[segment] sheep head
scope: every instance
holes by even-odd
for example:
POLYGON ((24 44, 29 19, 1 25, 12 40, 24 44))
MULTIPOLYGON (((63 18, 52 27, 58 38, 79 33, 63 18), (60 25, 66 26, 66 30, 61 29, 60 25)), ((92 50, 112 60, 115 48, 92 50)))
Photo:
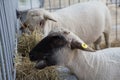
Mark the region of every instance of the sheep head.
POLYGON ((56 22, 57 22, 57 21, 52 14, 52 13, 49 12, 43 9, 31 9, 33 10, 29 10, 27 14, 25 22, 24 21, 23 26, 21 26, 20 30, 21 28, 21 32, 22 31, 27 28, 32 32, 32 30, 33 32, 36 27, 42 29, 42 32, 45 26, 46 21, 49 20, 56 22))
POLYGON ((33 48, 30 52, 29 56, 31 61, 38 61, 38 64, 40 64, 39 67, 40 69, 46 67, 46 66, 50 66, 59 64, 59 61, 61 60, 58 60, 59 54, 68 54, 68 53, 70 54, 73 50, 78 49, 80 49, 86 51, 91 51, 91 52, 95 51, 86 44, 77 36, 71 32, 65 31, 59 31, 57 32, 50 32, 50 34, 38 43, 35 48, 33 48))

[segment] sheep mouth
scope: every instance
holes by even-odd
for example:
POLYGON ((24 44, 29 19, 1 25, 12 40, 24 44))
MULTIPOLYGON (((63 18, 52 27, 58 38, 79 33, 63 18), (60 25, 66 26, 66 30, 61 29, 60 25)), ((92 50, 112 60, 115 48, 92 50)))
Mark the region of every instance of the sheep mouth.
POLYGON ((45 60, 41 60, 40 62, 39 60, 37 61, 36 62, 35 68, 38 69, 43 69, 48 66, 47 65, 47 64, 45 60))

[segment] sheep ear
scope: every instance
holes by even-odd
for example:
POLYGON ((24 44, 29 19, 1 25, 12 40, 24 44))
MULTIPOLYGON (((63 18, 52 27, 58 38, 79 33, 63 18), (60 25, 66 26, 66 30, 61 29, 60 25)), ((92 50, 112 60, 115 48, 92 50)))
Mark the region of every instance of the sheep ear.
POLYGON ((57 22, 57 21, 52 14, 53 13, 47 12, 44 13, 44 18, 50 20, 55 21, 53 22, 57 22))
POLYGON ((93 49, 83 42, 79 42, 74 40, 72 40, 71 45, 71 49, 80 49, 86 51, 94 52, 96 50, 93 49))

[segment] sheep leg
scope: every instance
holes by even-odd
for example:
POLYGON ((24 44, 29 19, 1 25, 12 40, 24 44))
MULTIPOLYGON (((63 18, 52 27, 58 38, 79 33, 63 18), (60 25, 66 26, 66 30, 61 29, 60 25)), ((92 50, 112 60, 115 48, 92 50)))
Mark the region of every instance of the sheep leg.
POLYGON ((102 39, 101 36, 94 42, 95 49, 98 50, 100 49, 100 46, 99 45, 102 39))
POLYGON ((111 46, 109 38, 110 37, 109 33, 105 32, 104 31, 105 43, 107 48, 109 48, 111 46))

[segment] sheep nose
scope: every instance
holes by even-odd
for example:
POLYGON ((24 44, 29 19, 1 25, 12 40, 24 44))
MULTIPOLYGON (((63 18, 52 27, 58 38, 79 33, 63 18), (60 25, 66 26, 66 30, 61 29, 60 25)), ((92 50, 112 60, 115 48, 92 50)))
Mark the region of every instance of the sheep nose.
POLYGON ((45 60, 40 60, 42 61, 38 61, 35 66, 36 69, 42 69, 46 67, 47 65, 45 60))

